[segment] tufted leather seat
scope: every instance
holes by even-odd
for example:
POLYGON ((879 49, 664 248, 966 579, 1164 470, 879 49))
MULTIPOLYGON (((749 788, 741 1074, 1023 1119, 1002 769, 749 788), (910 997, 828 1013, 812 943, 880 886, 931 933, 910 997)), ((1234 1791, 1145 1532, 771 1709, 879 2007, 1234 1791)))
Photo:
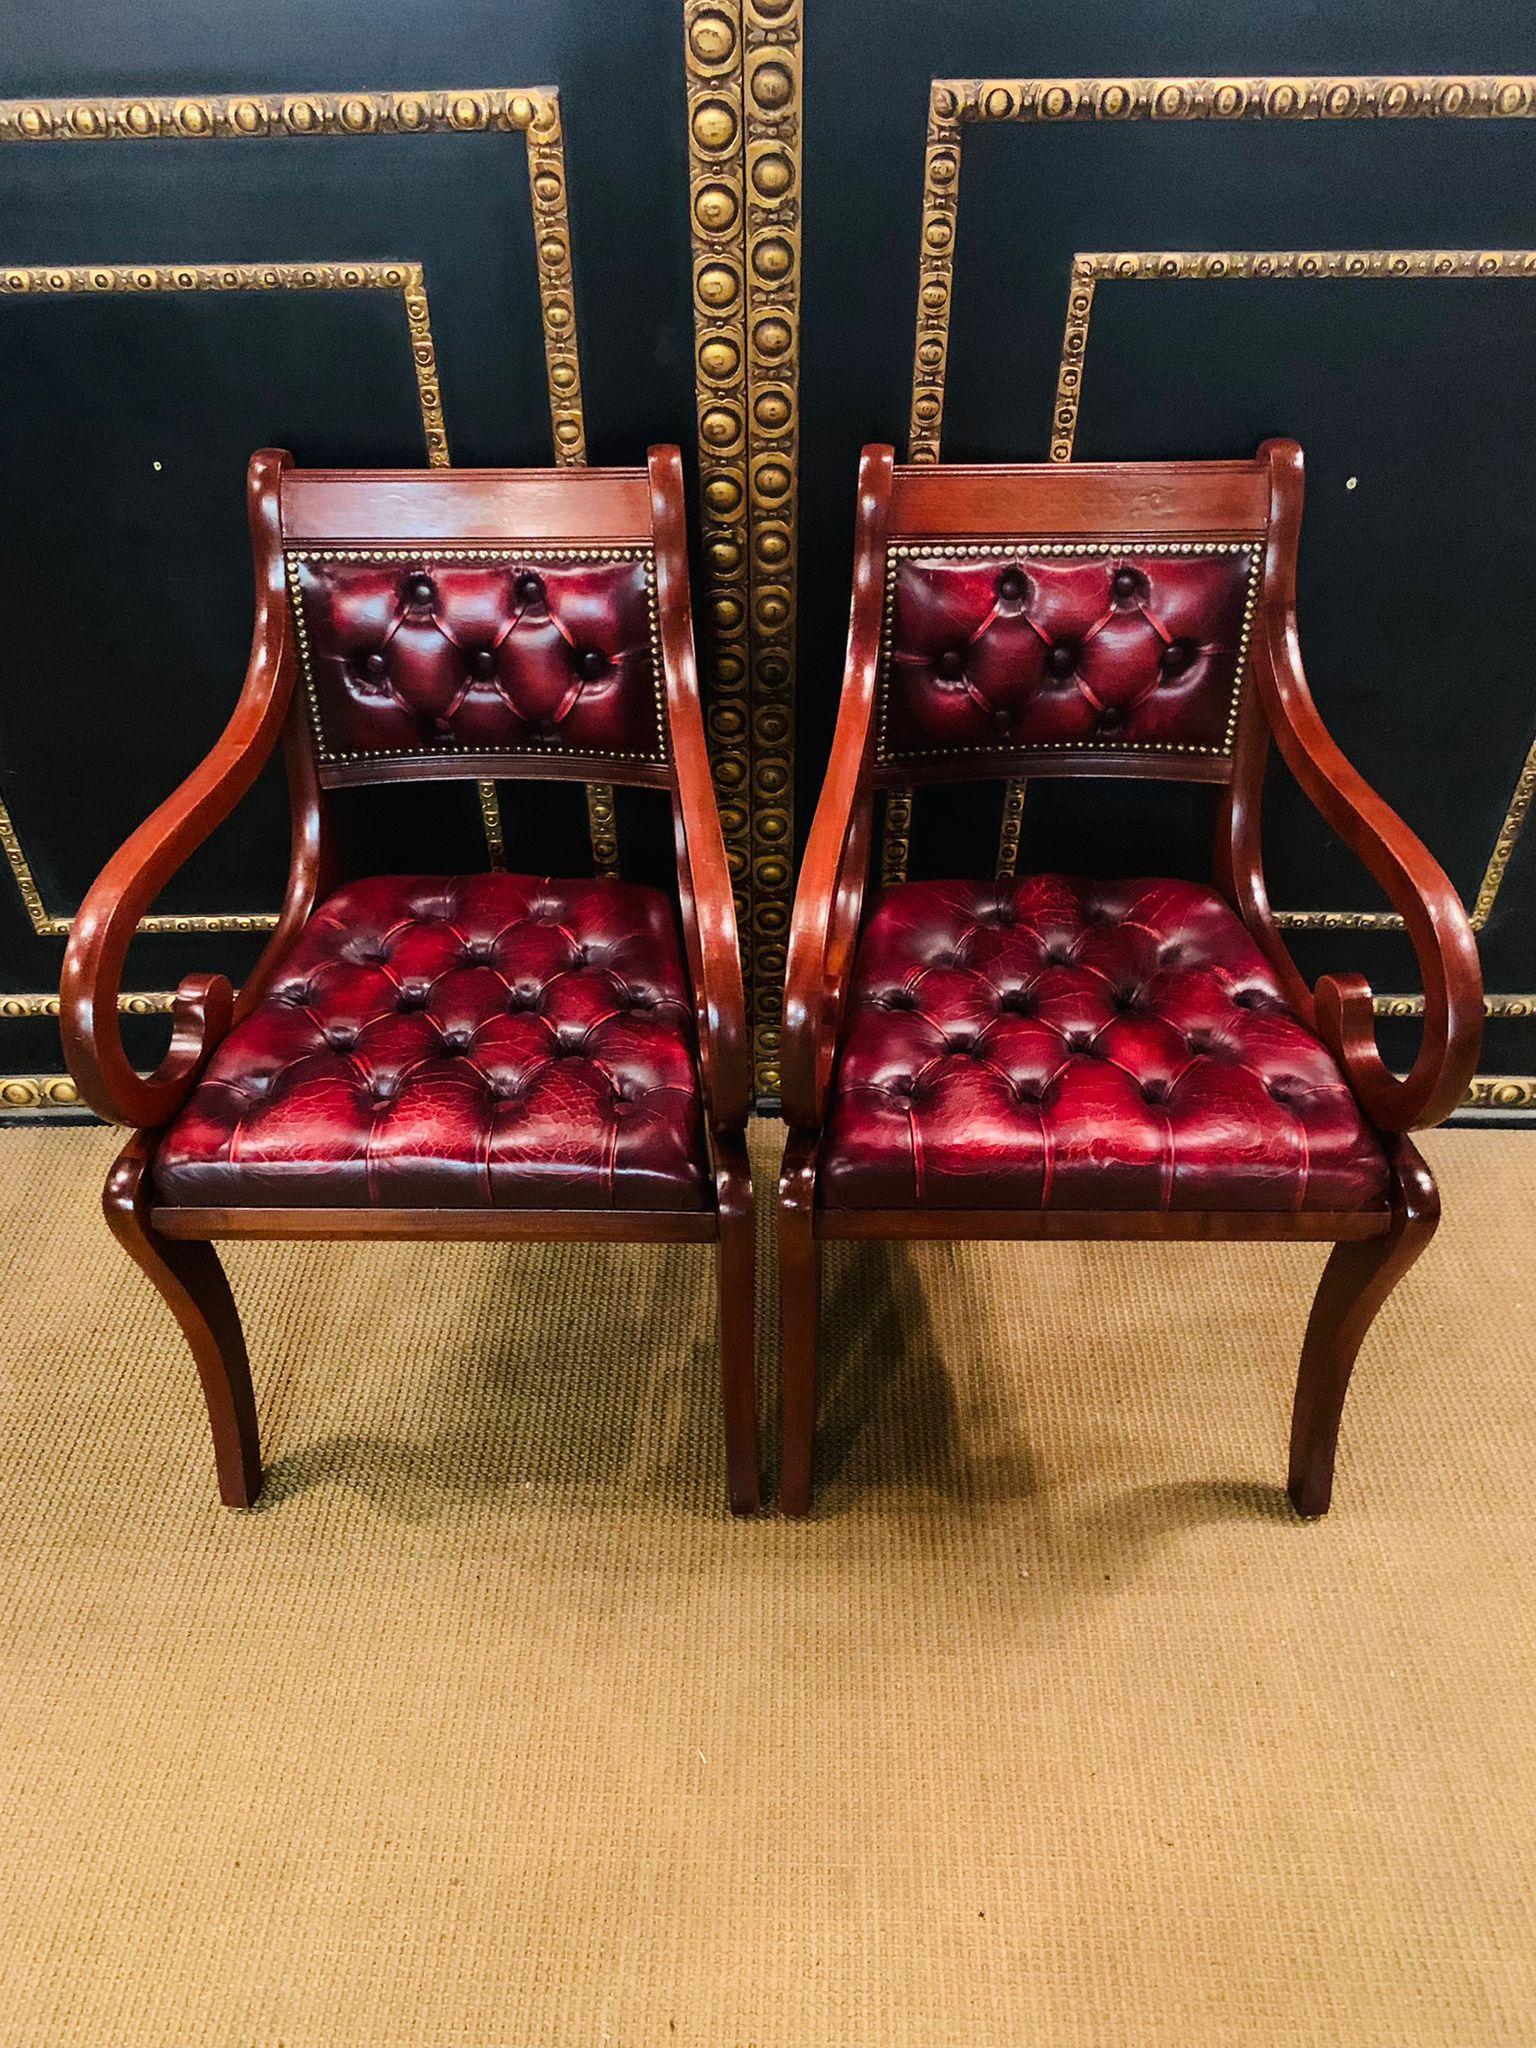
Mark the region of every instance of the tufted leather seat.
POLYGON ((1356 1210, 1386 1203, 1388 1164, 1330 1053, 1288 1008, 1268 964, 1233 911, 1210 889, 1175 880, 1094 881, 1047 874, 1013 880, 914 882, 886 888, 875 900, 859 947, 818 1179, 822 1201, 834 1208, 1048 1208, 1070 1210, 1356 1210))
POLYGON ((547 880, 497 873, 461 878, 375 877, 345 886, 316 912, 260 1002, 219 1047, 204 1078, 160 1139, 154 1169, 159 1200, 168 1205, 702 1208, 708 1185, 692 1014, 671 906, 659 891, 613 880, 547 880))

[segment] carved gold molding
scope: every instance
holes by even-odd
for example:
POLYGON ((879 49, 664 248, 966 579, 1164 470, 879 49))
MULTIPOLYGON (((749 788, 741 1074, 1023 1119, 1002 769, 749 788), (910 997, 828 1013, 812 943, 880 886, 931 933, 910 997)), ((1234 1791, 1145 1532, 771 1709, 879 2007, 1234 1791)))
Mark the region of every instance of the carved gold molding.
MULTIPOLYGON (((449 458, 424 273, 417 262, 383 260, 321 263, 17 266, 0 267, 0 297, 127 296, 269 292, 398 291, 406 316, 412 363, 429 465, 444 466, 449 458)), ((72 919, 47 909, 9 810, 0 799, 0 846, 35 932, 45 938, 67 938, 72 919)), ((263 932, 275 928, 276 913, 213 913, 201 915, 150 914, 139 923, 140 934, 263 932)))
POLYGON ((792 786, 800 270, 802 0, 684 0, 698 434, 707 601, 707 719, 717 796, 737 900, 758 1091, 772 1097, 779 1087, 780 1011, 792 883, 792 786))
POLYGON ((759 1088, 768 1097, 779 1093, 782 1000, 793 882, 793 768, 801 260, 801 0, 745 0, 748 387, 752 744, 752 1003, 759 1088))
POLYGON ((749 1002, 753 983, 752 939, 751 726, 748 616, 747 363, 745 265, 745 164, 742 79, 743 23, 741 0, 685 0, 684 11, 697 422, 703 560, 707 594, 701 613, 704 646, 705 716, 717 800, 733 887, 749 1002))
POLYGON ((1495 1110, 1536 1110, 1536 1076, 1513 1076, 1485 1075, 1474 1078, 1462 1107, 1470 1109, 1495 1110))
MULTIPOLYGON (((984 122, 1056 123, 1110 121, 1514 120, 1536 118, 1536 74, 1492 76, 1364 76, 946 79, 932 80, 926 141, 908 461, 935 464, 940 458, 964 127, 984 122)), ((1526 757, 1472 911, 1474 927, 1483 928, 1536 789, 1535 743, 1526 757)), ((1392 912, 1277 912, 1277 923, 1357 930, 1399 929, 1401 920, 1392 912)), ((1499 1107, 1536 1107, 1536 1080, 1494 1076, 1474 1084, 1470 1106, 1483 1088, 1503 1090, 1499 1107)), ((1015 856, 1022 789, 1009 785, 999 846, 999 867, 1015 856)), ((1075 423, 1079 386, 1059 386, 1053 440, 1075 423), (1072 418, 1061 418, 1068 401, 1072 418)), ((1451 252, 1376 252, 1386 259, 1451 252)), ((1519 276, 1522 270, 1464 273, 1519 276)), ((1401 274, 1387 269, 1340 274, 1401 274)), ((1499 252, 1460 252, 1478 259, 1499 252)), ((1337 252, 1349 258, 1372 252, 1337 252)))
MULTIPOLYGON (((1427 249, 1087 252, 1074 256, 1054 406, 1051 459, 1062 463, 1072 460, 1096 287, 1101 280, 1118 282, 1235 279, 1409 281, 1429 279, 1536 279, 1536 249, 1427 249)), ((1486 926, 1536 787, 1536 743, 1524 758, 1469 916, 1475 931, 1486 926)), ((1288 929, 1401 930, 1404 922, 1396 912, 1289 910, 1275 912, 1276 923, 1288 929)))
MULTIPOLYGON (((0 993, 0 1019, 14 1019, 59 1016, 61 1008, 61 998, 56 992, 42 993, 0 993)), ((120 993, 117 1003, 118 1012, 128 1015, 166 1014, 171 1011, 175 999, 173 991, 137 991, 120 993)))
MULTIPOLYGON (((1487 1017, 1507 1019, 1526 1019, 1536 1017, 1536 994, 1501 994, 1487 993, 1484 998, 1484 1010, 1487 1017)), ((1424 1015, 1425 1000, 1422 994, 1411 995, 1389 994, 1373 998, 1375 1013, 1379 1016, 1394 1018, 1411 1018, 1424 1015)))
POLYGON ((82 1108, 74 1081, 67 1075, 0 1075, 0 1115, 29 1111, 82 1108))
MULTIPOLYGON (((557 87, 418 89, 0 101, 0 143, 250 139, 427 134, 523 133, 525 142, 552 436, 557 464, 583 464, 586 455, 561 108, 557 87)), ((420 265, 307 265, 103 266, 7 273, 7 278, 39 277, 45 290, 129 290, 374 288, 386 281, 352 274, 398 268, 411 274, 402 287, 431 465, 446 465, 448 452, 420 265)), ((0 805, 0 844, 34 928, 43 937, 66 937, 70 921, 47 911, 10 817, 0 805)), ((139 928, 146 933, 262 932, 274 928, 275 915, 148 916, 139 928)), ((498 866, 505 856, 495 783, 482 783, 477 790, 489 857, 498 866)), ((610 840, 598 844, 597 821, 612 814, 612 790, 593 785, 594 853, 602 872, 610 840)))
POLYGON ((1536 75, 1492 77, 1432 76, 1423 77, 1303 76, 1278 78, 936 79, 931 82, 925 162, 919 288, 908 459, 914 463, 939 460, 964 127, 984 122, 1190 121, 1404 119, 1529 119, 1536 115, 1536 75))

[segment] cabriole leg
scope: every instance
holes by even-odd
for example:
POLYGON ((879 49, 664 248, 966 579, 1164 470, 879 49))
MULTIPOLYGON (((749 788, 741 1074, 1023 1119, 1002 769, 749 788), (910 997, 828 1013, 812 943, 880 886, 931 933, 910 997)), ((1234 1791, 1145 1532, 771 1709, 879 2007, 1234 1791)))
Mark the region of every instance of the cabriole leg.
POLYGON ((1315 1297, 1303 1347, 1292 1421, 1288 1491, 1296 1511, 1304 1517, 1321 1517, 1330 1506, 1337 1441, 1344 1402, 1354 1361, 1376 1314, 1433 1236, 1440 1215, 1435 1183, 1417 1150, 1404 1139, 1398 1150, 1391 1231, 1381 1238, 1337 1244, 1330 1255, 1315 1297))
POLYGON ((778 1232, 781 1346, 780 1391, 780 1508, 785 1515, 803 1516, 811 1507, 816 1406, 816 1373, 820 1312, 820 1248, 813 1231, 814 1186, 813 1141, 792 1135, 787 1148, 779 1187, 778 1232))
POLYGON ((717 1259, 720 1358, 729 1506, 735 1515, 755 1514, 761 1505, 755 1354, 755 1211, 746 1146, 739 1132, 716 1136, 716 1179, 720 1234, 717 1259))
POLYGON ((262 1480, 257 1419, 244 1338, 228 1281, 211 1243, 166 1239, 149 1224, 151 1200, 148 1178, 152 1146, 143 1134, 136 1135, 113 1165, 103 1195, 103 1210, 114 1235, 159 1291, 175 1315, 190 1346, 201 1381, 212 1433, 220 1497, 230 1507, 249 1507, 258 1497, 262 1480))

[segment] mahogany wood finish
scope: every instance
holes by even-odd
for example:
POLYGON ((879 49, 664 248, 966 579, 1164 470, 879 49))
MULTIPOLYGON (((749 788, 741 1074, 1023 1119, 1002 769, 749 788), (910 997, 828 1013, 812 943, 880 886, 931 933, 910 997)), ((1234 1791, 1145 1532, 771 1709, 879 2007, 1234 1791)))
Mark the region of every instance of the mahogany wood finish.
POLYGON ((1482 1024, 1481 976, 1474 937, 1461 903, 1437 862, 1341 755, 1319 718, 1302 672, 1295 616, 1295 563, 1303 493, 1301 449, 1279 440, 1264 443, 1253 462, 897 467, 889 447, 867 447, 860 468, 854 583, 845 673, 833 750, 799 880, 789 946, 785 1001, 784 1112, 790 1128, 780 1186, 782 1510, 799 1516, 811 1507, 821 1242, 829 1238, 1196 1240, 1317 1240, 1334 1242, 1307 1329, 1295 1401, 1289 1491, 1299 1514, 1322 1515, 1329 1505, 1337 1433, 1350 1370, 1376 1311, 1434 1233, 1439 1205, 1428 1169, 1404 1133, 1439 1122, 1461 1099, 1477 1064, 1482 1024), (1265 1005, 1293 1033, 1302 1025, 1348 1085, 1335 1091, 1379 1148, 1387 1195, 1352 1208, 1145 1208, 1021 1202, 1018 1207, 864 1206, 828 1199, 829 1121, 838 1097, 840 1057, 854 1021, 847 1002, 877 892, 869 884, 876 790, 887 785, 1034 773, 1223 781, 1211 882, 1274 972, 1265 1005), (1190 757, 1109 750, 1009 751, 1004 738, 948 760, 877 760, 888 545, 1022 541, 1090 538, 1132 556, 1135 542, 1254 541, 1263 551, 1244 681, 1231 750, 1190 757), (1374 876, 1406 923, 1426 989, 1424 1039, 1410 1074, 1391 1074, 1378 1052, 1370 990, 1360 975, 1325 976, 1313 990, 1304 981, 1269 910, 1260 845, 1260 800, 1270 741, 1321 815, 1374 876))
MULTIPOLYGON (((656 447, 645 470, 301 472, 283 451, 258 452, 250 464, 247 495, 256 571, 256 623, 246 681, 229 724, 210 754, 109 862, 76 917, 63 970, 61 1019, 67 1057, 83 1098, 102 1116, 135 1132, 110 1173, 104 1199, 110 1227, 173 1309, 194 1354, 209 1409, 221 1498, 232 1507, 252 1504, 262 1484, 256 1415, 240 1322, 212 1241, 221 1238, 317 1238, 714 1243, 719 1280, 721 1376, 729 1503, 737 1514, 760 1505, 755 1382, 753 1198, 744 1135, 750 1097, 745 1009, 732 896, 705 748, 692 639, 682 472, 677 448, 656 447), (587 1189, 591 1207, 502 1206, 482 1198, 453 1207, 297 1206, 276 1200, 168 1201, 154 1193, 157 1152, 166 1129, 186 1109, 228 1036, 270 998, 317 907, 340 882, 323 773, 299 679, 299 652, 284 563, 287 547, 386 549, 403 555, 472 546, 527 550, 645 546, 654 552, 666 760, 602 762, 603 779, 666 787, 672 797, 680 935, 694 1030, 690 1037, 705 1149, 704 1199, 686 1189, 675 1208, 624 1206, 587 1189), (116 1004, 129 941, 166 881, 240 802, 282 739, 292 815, 289 885, 277 928, 238 995, 220 975, 188 976, 177 993, 172 1048, 153 1074, 139 1074, 123 1048, 116 1004)), ((424 775, 580 777, 579 760, 470 753, 349 763, 347 779, 405 780, 424 775)))

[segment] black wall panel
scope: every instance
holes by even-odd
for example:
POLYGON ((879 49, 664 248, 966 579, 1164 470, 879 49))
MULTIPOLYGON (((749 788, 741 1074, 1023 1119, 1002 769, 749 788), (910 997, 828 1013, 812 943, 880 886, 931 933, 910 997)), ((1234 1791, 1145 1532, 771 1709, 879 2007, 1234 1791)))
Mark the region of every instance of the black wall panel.
MULTIPOLYGON (((1526 394, 1536 353, 1536 274, 1530 278, 1101 281, 1091 315, 1075 451, 1080 458, 1247 454, 1267 433, 1295 434, 1308 452, 1309 494, 1299 602, 1314 692, 1343 745, 1429 842, 1472 907, 1536 735, 1536 673, 1529 655, 1536 428, 1526 394)), ((852 478, 861 442, 908 438, 929 86, 934 78, 978 79, 1524 73, 1536 55, 1530 11, 1513 5, 1320 4, 1288 9, 1177 4, 1137 9, 850 1, 808 11, 800 711, 796 824, 806 830, 831 732, 851 558, 852 478)), ((1048 454, 1073 257, 1091 252, 1536 248, 1536 127, 1526 121, 1346 121, 981 123, 964 129, 942 451, 946 459, 1044 459, 1048 454)), ((1208 812, 1197 793, 1036 784, 1025 807, 1024 863, 1199 865, 1208 812)), ((1380 911, 1383 901, 1280 774, 1268 802, 1266 839, 1275 904, 1296 910, 1380 911)), ((1536 856, 1518 841, 1481 935, 1489 989, 1506 997, 1536 991, 1536 856)), ((1398 932, 1300 930, 1293 943, 1306 968, 1359 967, 1382 993, 1415 990, 1411 952, 1398 932)), ((988 856, 995 816, 925 792, 914 824, 913 864, 988 856)), ((1484 1072, 1536 1075, 1536 1004, 1527 1017, 1490 1020, 1484 1072)), ((1411 1056, 1413 1024, 1383 1026, 1387 1044, 1411 1056)))

